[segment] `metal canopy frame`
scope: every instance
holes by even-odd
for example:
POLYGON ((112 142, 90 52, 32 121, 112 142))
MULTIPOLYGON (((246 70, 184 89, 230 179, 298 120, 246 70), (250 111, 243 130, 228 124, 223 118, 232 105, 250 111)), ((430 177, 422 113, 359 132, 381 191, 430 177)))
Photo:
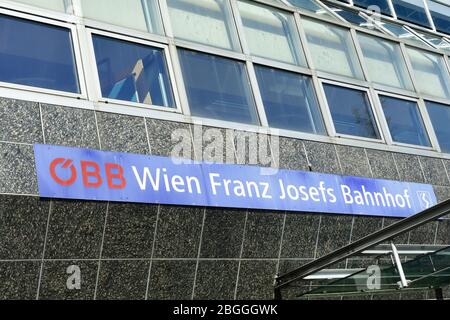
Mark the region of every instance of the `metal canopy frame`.
POLYGON ((412 230, 446 215, 450 214, 450 199, 433 207, 389 226, 348 245, 327 255, 317 259, 281 276, 277 276, 275 282, 275 299, 279 300, 283 298, 281 290, 290 284, 296 281, 301 280, 318 272, 322 271, 326 268, 353 256, 359 254, 393 238, 404 233, 412 230))

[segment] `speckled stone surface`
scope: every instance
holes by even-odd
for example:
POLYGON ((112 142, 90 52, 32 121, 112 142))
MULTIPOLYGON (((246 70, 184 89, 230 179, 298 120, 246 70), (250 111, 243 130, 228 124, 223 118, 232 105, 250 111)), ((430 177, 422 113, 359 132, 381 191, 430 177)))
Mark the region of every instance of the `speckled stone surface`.
POLYGON ((45 259, 95 259, 99 257, 106 211, 107 203, 93 202, 59 201, 54 201, 52 204, 46 248, 45 259))
POLYGON ((202 238, 201 253, 200 258, 239 258, 243 239, 246 211, 244 210, 216 209, 212 208, 208 208, 206 211, 206 215, 202 238))
POLYGON ((381 217, 374 217, 356 216, 354 218, 351 238, 351 242, 354 242, 379 230, 382 228, 383 218, 381 217))
POLYGON ((342 175, 354 176, 371 177, 371 174, 368 159, 365 150, 362 148, 351 147, 347 146, 343 146, 337 145, 336 149, 340 164, 342 168, 342 175))
POLYGON ((102 254, 102 258, 151 258, 155 226, 158 208, 158 205, 129 204, 115 203, 110 203, 109 207, 102 254))
POLYGON ((49 213, 49 201, 42 201, 35 197, 17 197, 1 195, 0 198, 0 260, 21 259, 40 259, 42 256, 46 227, 49 213))
POLYGON ((274 157, 277 157, 278 153, 276 149, 278 146, 268 135, 257 133, 252 133, 241 131, 234 131, 234 144, 236 151, 237 163, 245 165, 256 165, 262 167, 276 167, 278 162, 275 161, 274 157), (273 147, 274 149, 274 153, 272 153, 273 147))
POLYGON ((16 142, 21 143, 42 143, 43 141, 42 127, 40 114, 39 103, 0 98, 0 141, 16 142))
POLYGON ((102 261, 101 263, 96 300, 141 300, 145 299, 150 261, 132 260, 120 260, 118 261, 102 261))
POLYGON ((426 182, 432 184, 440 186, 449 186, 450 184, 449 179, 446 173, 444 165, 442 159, 425 157, 420 157, 420 162, 425 175, 426 182))
POLYGON ((435 186, 433 187, 438 203, 439 203, 444 201, 450 199, 450 187, 440 186, 435 186))
POLYGON ((46 144, 99 149, 99 142, 94 111, 71 108, 61 106, 47 105, 44 104, 41 106, 42 110, 42 117, 46 144))
POLYGON ((286 219, 283 237, 281 256, 283 258, 313 258, 315 253, 320 217, 319 215, 288 213, 286 219))
POLYGON ((279 140, 279 158, 277 162, 280 168, 284 169, 295 170, 309 171, 308 163, 303 143, 303 141, 295 139, 291 139, 280 137, 279 140))
POLYGON ((158 228, 155 245, 154 258, 197 258, 198 254, 198 249, 204 214, 204 209, 200 208, 180 207, 161 206, 157 229, 158 228))
POLYGON ((38 193, 38 188, 34 160, 34 152, 32 146, 0 143, 0 193, 18 194, 37 195, 38 193))
POLYGON ((410 232, 409 244, 434 244, 436 235, 437 227, 437 222, 433 221, 419 227, 411 231, 410 232))
POLYGON ((102 150, 143 154, 150 154, 149 145, 145 128, 144 118, 101 112, 97 112, 97 118, 99 134, 101 142, 102 150))
POLYGON ((171 156, 174 147, 178 145, 186 147, 184 151, 181 147, 181 151, 177 149, 176 155, 186 154, 186 158, 194 159, 194 153, 190 125, 182 123, 163 121, 155 119, 145 118, 148 132, 148 138, 150 142, 151 152, 153 155, 164 156, 171 156), (185 139, 183 144, 181 143, 182 139, 185 139), (172 134, 173 135, 174 140, 172 140, 172 134))
POLYGON ((304 142, 309 161, 312 166, 312 170, 315 172, 336 174, 340 174, 341 172, 340 166, 338 160, 335 145, 308 141, 304 142))
POLYGON ((148 300, 190 300, 192 296, 195 274, 197 262, 194 260, 178 261, 180 260, 158 260, 152 262, 151 271, 151 275, 148 293, 148 300))
POLYGON ((40 262, 0 262, 0 300, 32 300, 36 299, 39 279, 40 262))
POLYGON ((383 151, 366 149, 372 173, 374 178, 395 180, 399 180, 399 176, 394 159, 392 153, 387 152, 383 151))
POLYGON ((98 262, 94 261, 45 261, 43 269, 39 295, 39 300, 92 300, 94 297, 95 288, 98 266, 98 262), (67 269, 71 266, 77 266, 80 271, 80 289, 70 289, 66 286, 69 279, 73 274, 73 271, 67 269))
POLYGON ((414 155, 394 153, 394 157, 400 176, 401 181, 407 181, 419 183, 424 183, 425 180, 418 157, 414 155))
POLYGON ((222 260, 203 261, 205 260, 199 262, 194 293, 194 299, 201 300, 230 300, 234 299, 234 292, 235 292, 239 263, 238 261, 222 260))
POLYGON ((260 212, 250 211, 248 215, 245 233, 244 246, 242 256, 244 258, 278 258, 280 248, 281 236, 284 219, 284 214, 282 213, 260 212))
POLYGON ((438 221, 438 228, 436 240, 436 244, 439 245, 450 245, 450 220, 445 219, 447 220, 442 220, 438 221))
POLYGON ((237 163, 234 138, 234 130, 229 130, 216 128, 205 126, 192 125, 190 126, 194 152, 196 160, 214 163, 229 163, 233 164, 237 163))
POLYGON ((327 215, 322 217, 319 232, 319 237, 317 251, 317 257, 321 257, 348 244, 350 240, 350 235, 352 223, 352 217, 348 216, 339 216, 327 215))
MULTIPOLYGON (((408 244, 409 240, 409 232, 407 232, 393 239, 393 242, 396 244, 408 244)), ((391 218, 385 217, 384 220, 383 224, 383 228, 385 228, 388 226, 401 220, 402 219, 395 218, 391 218)))
POLYGON ((277 261, 269 261, 259 260, 257 261, 242 261, 240 267, 238 286, 236 299, 244 300, 270 300, 274 298, 274 292, 273 288, 274 282, 274 276, 276 273, 277 261))

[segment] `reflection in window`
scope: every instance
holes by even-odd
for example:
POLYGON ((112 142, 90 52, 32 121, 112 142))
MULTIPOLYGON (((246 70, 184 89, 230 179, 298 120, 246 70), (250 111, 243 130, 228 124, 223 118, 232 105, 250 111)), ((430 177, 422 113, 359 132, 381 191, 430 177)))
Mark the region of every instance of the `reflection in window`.
POLYGON ((306 33, 307 41, 313 60, 315 68, 319 70, 350 77, 362 79, 363 75, 359 63, 351 38, 350 33, 348 30, 325 23, 318 22, 307 19, 303 19, 303 25, 306 33))
POLYGON ((304 10, 312 12, 319 15, 324 15, 328 17, 332 17, 332 16, 329 12, 319 5, 313 0, 287 0, 287 2, 294 6, 304 10))
POLYGON ((392 0, 393 5, 398 18, 402 20, 424 26, 430 28, 430 23, 427 16, 424 6, 423 0, 392 0))
POLYGON ((450 7, 433 1, 428 1, 428 6, 435 26, 437 30, 442 32, 445 33, 450 34, 450 7))
POLYGON ((256 66, 256 72, 261 93, 268 121, 270 127, 304 132, 318 134, 325 134, 325 131, 311 79, 309 77, 289 72, 261 66, 256 66))
POLYGON ((157 1, 151 0, 129 0, 125 1, 121 0, 81 0, 82 11, 84 17, 109 23, 120 26, 158 34, 163 34, 163 30, 157 1))
POLYGON ((393 141, 401 143, 423 146, 430 146, 430 142, 427 135, 418 107, 417 102, 411 101, 385 96, 380 96, 380 100, 390 131, 393 141))
POLYGON ((387 15, 392 15, 391 12, 389 5, 388 0, 353 0, 353 5, 368 9, 371 6, 376 6, 380 9, 380 13, 387 15))
POLYGON ((167 0, 172 27, 175 37, 182 39, 226 49, 231 49, 240 50, 237 38, 236 31, 232 22, 232 16, 228 6, 228 1, 222 0, 167 0))
POLYGON ((417 36, 408 30, 403 27, 403 26, 385 21, 382 21, 381 24, 384 28, 395 36, 401 39, 417 44, 424 45, 428 47, 432 47, 429 45, 417 36))
POLYGON ((358 12, 351 10, 344 9, 344 8, 327 1, 323 1, 324 5, 325 3, 329 9, 347 21, 358 26, 365 27, 368 23, 368 21, 358 14, 358 12))
POLYGON ((246 2, 239 1, 238 4, 240 13, 244 27, 247 42, 251 52, 254 55, 294 64, 306 65, 305 59, 302 53, 297 33, 295 28, 295 24, 293 16, 277 10, 272 10, 267 7, 254 5, 246 2))
POLYGON ((67 5, 68 1, 62 0, 44 0, 46 1, 40 0, 16 0, 13 2, 18 2, 38 7, 57 11, 62 12, 71 13, 72 9, 71 10, 71 6, 67 5))
POLYGON ((375 139, 380 139, 380 137, 375 120, 367 94, 367 92, 363 91, 346 88, 328 84, 324 84, 324 88, 328 104, 332 117, 335 129, 338 134, 343 134, 375 139))
POLYGON ((418 88, 421 93, 444 98, 450 98, 450 79, 442 56, 421 50, 410 48, 407 49, 412 65, 414 74, 418 88))
POLYGON ((361 34, 358 34, 358 37, 366 64, 370 78, 373 82, 394 87, 412 90, 413 88, 399 45, 395 43, 378 38, 361 34))
POLYGON ((104 98, 114 99, 157 106, 170 107, 174 107, 174 101, 165 58, 164 53, 162 49, 106 37, 94 34, 93 38, 96 60, 102 94, 104 98))
POLYGON ((426 102, 428 113, 429 115, 442 152, 450 153, 450 106, 437 103, 433 102, 426 102))
POLYGON ((193 116, 203 117, 236 122, 254 124, 258 124, 258 120, 247 73, 246 68, 244 63, 221 57, 185 50, 179 50, 180 61, 185 85, 191 112, 193 116))
POLYGON ((0 81, 5 82, 42 88, 76 93, 80 93, 71 33, 70 29, 45 24, 4 15, 0 15, 0 81))

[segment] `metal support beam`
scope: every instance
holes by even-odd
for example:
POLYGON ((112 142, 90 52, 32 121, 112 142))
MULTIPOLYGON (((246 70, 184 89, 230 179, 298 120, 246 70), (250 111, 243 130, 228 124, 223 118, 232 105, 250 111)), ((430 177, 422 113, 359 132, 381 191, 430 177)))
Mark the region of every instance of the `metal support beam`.
POLYGON ((389 240, 403 233, 407 232, 427 223, 435 220, 450 213, 450 199, 413 216, 404 219, 400 221, 350 244, 332 253, 317 259, 297 269, 276 278, 275 295, 275 299, 281 299, 281 289, 293 282, 304 278, 334 264, 344 260, 356 254, 358 254, 372 247, 389 240))
POLYGON ((399 276, 401 281, 400 282, 400 288, 404 288, 408 287, 408 283, 404 273, 402 265, 397 249, 394 244, 394 243, 391 242, 392 253, 399 276))

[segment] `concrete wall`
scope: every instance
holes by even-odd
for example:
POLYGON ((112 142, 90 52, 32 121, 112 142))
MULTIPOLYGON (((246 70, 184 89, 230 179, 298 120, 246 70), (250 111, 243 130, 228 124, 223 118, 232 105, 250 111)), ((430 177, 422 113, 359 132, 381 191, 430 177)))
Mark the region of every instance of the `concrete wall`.
MULTIPOLYGON (((273 277, 332 251, 395 221, 391 219, 313 214, 146 205, 46 200, 39 199, 36 179, 32 144, 39 143, 168 156, 172 148, 171 132, 178 127, 191 129, 189 125, 29 102, 0 99, 0 299, 192 299, 271 299, 273 294, 273 277), (82 273, 82 290, 70 291, 66 289, 66 268, 73 264, 80 265, 82 273)), ((307 158, 316 172, 340 174, 428 183, 433 184, 440 201, 450 198, 450 183, 445 167, 450 171, 450 161, 446 160, 290 139, 280 138, 280 168, 308 170, 307 158)), ((424 226, 399 239, 400 243, 450 244, 450 220, 444 220, 424 226)), ((413 297, 425 298, 427 294, 420 294, 413 297)), ((390 298, 400 298, 399 294, 390 298)))

